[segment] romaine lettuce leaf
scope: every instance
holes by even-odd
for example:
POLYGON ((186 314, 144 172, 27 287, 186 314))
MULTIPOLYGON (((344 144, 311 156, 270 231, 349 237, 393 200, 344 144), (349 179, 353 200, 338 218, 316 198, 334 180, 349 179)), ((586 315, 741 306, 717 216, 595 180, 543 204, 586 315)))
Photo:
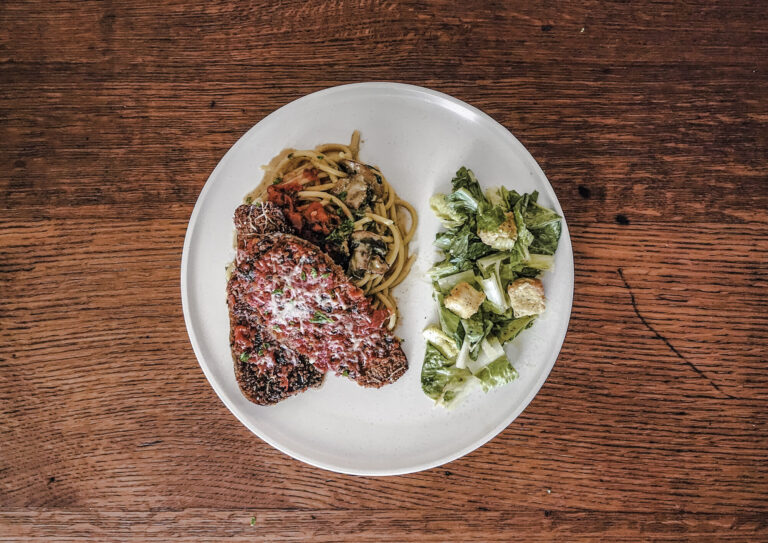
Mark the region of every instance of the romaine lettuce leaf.
POLYGON ((445 251, 450 255, 451 261, 456 263, 463 269, 469 266, 467 262, 475 260, 493 251, 491 247, 483 243, 472 229, 470 224, 465 224, 454 234, 449 248, 445 251))
POLYGON ((493 313, 503 313, 508 307, 506 292, 502 288, 501 283, 496 273, 493 273, 489 278, 481 280, 481 287, 486 296, 485 302, 492 306, 493 313))
POLYGON ((423 330, 422 335, 427 341, 438 349, 443 356, 450 360, 455 360, 459 353, 459 349, 457 346, 455 339, 446 334, 442 329, 435 325, 429 325, 423 330))
POLYGON ((518 374, 505 355, 501 356, 483 368, 475 377, 479 380, 484 391, 486 392, 491 389, 508 383, 517 378, 518 374))
POLYGON ((507 263, 501 265, 499 271, 499 277, 501 281, 503 287, 506 291, 506 287, 512 282, 518 278, 518 273, 522 266, 521 264, 515 264, 507 263))
POLYGON ((435 238, 433 245, 438 248, 444 251, 448 251, 449 250, 454 239, 455 234, 455 230, 449 230, 447 231, 438 233, 435 238))
POLYGON ((475 377, 480 380, 480 384, 485 392, 502 385, 505 385, 517 379, 517 371, 512 366, 506 356, 501 356, 483 368, 475 377))
POLYGON ((476 212, 484 200, 478 199, 469 189, 461 188, 452 193, 448 198, 449 205, 458 213, 476 212))
POLYGON ((542 227, 530 230, 534 237, 529 247, 529 251, 540 254, 553 255, 557 248, 562 229, 561 221, 557 220, 558 221, 547 224, 542 227))
POLYGON ((534 236, 527 228, 523 214, 523 210, 527 204, 529 195, 525 195, 518 200, 513 209, 518 235, 510 260, 511 264, 518 264, 527 261, 529 257, 529 247, 534 240, 534 236))
POLYGON ((485 202, 485 198, 473 172, 462 166, 456 173, 456 174, 452 180, 452 188, 454 193, 461 191, 463 196, 468 194, 476 203, 485 202))
POLYGON ((538 254, 530 251, 528 263, 526 263, 526 267, 533 268, 537 270, 546 270, 551 269, 554 265, 554 256, 545 254, 538 254))
POLYGON ((535 315, 531 315, 503 321, 498 321, 495 325, 495 334, 501 343, 503 344, 512 340, 523 330, 531 326, 536 316, 535 315))
POLYGON ((513 209, 517 202, 523 197, 514 190, 508 190, 502 186, 500 190, 501 190, 507 203, 509 210, 513 209))
POLYGON ((437 402, 438 405, 447 409, 451 409, 460 403, 463 398, 468 395, 479 386, 480 381, 469 372, 469 370, 464 369, 466 373, 448 383, 445 388, 442 396, 437 402))
POLYGON ((508 205, 505 197, 501 189, 504 187, 498 187, 496 188, 491 188, 486 190, 485 195, 486 200, 493 206, 497 206, 501 207, 505 211, 509 211, 508 205))
POLYGON ((473 377, 469 370, 456 368, 447 358, 442 355, 438 349, 428 342, 421 374, 422 389, 426 395, 442 405, 449 405, 456 400, 460 392, 473 377))
POLYGON ((510 257, 510 252, 496 252, 480 258, 475 262, 485 278, 486 277, 498 269, 502 262, 510 257))
POLYGON ((505 212, 511 211, 514 206, 521 197, 522 196, 512 189, 511 191, 502 186, 494 189, 490 189, 486 191, 486 199, 491 205, 500 207, 505 212))
POLYGON ((448 259, 444 259, 444 260, 435 264, 427 271, 427 275, 433 280, 436 280, 442 277, 454 274, 469 268, 471 265, 464 261, 460 262, 454 262, 448 259))
POLYGON ((467 219, 467 215, 459 209, 450 205, 446 195, 438 193, 434 195, 430 198, 430 208, 439 220, 448 228, 452 228, 457 227, 464 223, 467 219))
POLYGON ((469 319, 462 319, 462 323, 465 333, 464 342, 469 344, 470 356, 474 360, 477 358, 481 342, 490 332, 493 326, 493 321, 484 317, 481 310, 469 319))
POLYGON ((442 294, 438 294, 437 297, 439 317, 440 325, 443 332, 455 339, 457 344, 461 345, 463 340, 464 334, 463 328, 460 326, 461 320, 459 316, 444 307, 444 298, 442 294))
POLYGON ((493 206, 487 203, 483 203, 478 209, 477 220, 477 230, 491 232, 498 230, 501 225, 506 219, 503 209, 499 206, 493 206))
POLYGON ((524 211, 524 217, 526 225, 530 229, 539 228, 543 226, 560 220, 561 218, 557 213, 536 203, 529 198, 527 205, 524 211))
POLYGON ((461 321, 465 331, 465 341, 469 341, 471 346, 478 343, 483 339, 483 321, 482 316, 478 316, 478 312, 469 319, 463 319, 461 321))

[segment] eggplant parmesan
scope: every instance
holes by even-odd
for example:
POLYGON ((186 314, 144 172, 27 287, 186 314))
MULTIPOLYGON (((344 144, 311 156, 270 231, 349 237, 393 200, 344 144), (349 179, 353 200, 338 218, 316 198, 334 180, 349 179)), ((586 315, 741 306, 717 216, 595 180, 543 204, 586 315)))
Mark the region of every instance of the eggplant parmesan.
POLYGON ((390 314, 385 308, 375 309, 361 289, 354 285, 341 268, 317 246, 290 233, 292 229, 278 207, 268 203, 240 206, 236 211, 237 251, 234 269, 228 283, 228 297, 231 329, 230 340, 237 378, 245 395, 256 403, 271 404, 321 383, 323 374, 330 371, 353 379, 362 386, 379 387, 397 380, 408 368, 399 340, 385 326, 390 314))
MULTIPOLYGON (((323 379, 323 373, 319 371, 304 357, 278 342, 263 325, 257 312, 244 301, 243 287, 252 275, 250 269, 236 266, 238 262, 248 260, 238 258, 227 285, 227 297, 230 320, 230 342, 236 378, 244 395, 253 402, 262 405, 271 405, 309 388, 319 386, 323 379)), ((272 232, 286 232, 291 230, 279 208, 269 203, 256 206, 244 205, 237 208, 235 215, 238 252, 243 251, 249 239, 272 232)))

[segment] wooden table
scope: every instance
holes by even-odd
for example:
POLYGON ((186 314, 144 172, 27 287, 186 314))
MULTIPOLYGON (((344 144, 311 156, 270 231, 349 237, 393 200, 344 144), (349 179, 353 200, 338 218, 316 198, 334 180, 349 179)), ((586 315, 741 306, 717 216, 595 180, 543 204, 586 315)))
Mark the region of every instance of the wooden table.
POLYGON ((0 510, 0 540, 55 541, 82 538, 97 540, 390 541, 523 541, 768 540, 768 33, 765 1, 548 2, 235 2, 231 1, 27 2, 7 0, 0 4, 0 510), (427 86, 475 104, 509 128, 539 161, 557 192, 569 223, 575 252, 576 290, 570 329, 559 360, 543 389, 524 413, 488 445, 442 468, 390 479, 336 475, 296 462, 254 437, 219 401, 197 365, 182 320, 179 286, 181 249, 189 214, 211 169, 240 135, 277 106, 333 84, 391 79, 427 86))

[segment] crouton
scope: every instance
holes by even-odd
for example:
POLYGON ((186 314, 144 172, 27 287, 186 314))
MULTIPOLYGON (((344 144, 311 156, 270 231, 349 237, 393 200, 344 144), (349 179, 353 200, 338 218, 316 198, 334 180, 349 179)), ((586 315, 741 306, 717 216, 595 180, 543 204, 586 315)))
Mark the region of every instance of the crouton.
POLYGON ((474 288, 467 282, 459 282, 451 291, 449 296, 444 299, 444 303, 445 307, 462 318, 467 319, 476 313, 486 297, 484 293, 479 291, 474 288))
POLYGON ((504 214, 506 218, 496 230, 489 231, 487 230, 478 230, 478 235, 483 243, 492 247, 495 249, 507 251, 512 250, 517 239, 518 233, 514 215, 511 211, 504 214))
POLYGON ((545 296, 542 282, 538 279, 524 278, 520 278, 511 283, 507 289, 512 309, 516 318, 524 316, 537 315, 541 313, 545 310, 545 296))

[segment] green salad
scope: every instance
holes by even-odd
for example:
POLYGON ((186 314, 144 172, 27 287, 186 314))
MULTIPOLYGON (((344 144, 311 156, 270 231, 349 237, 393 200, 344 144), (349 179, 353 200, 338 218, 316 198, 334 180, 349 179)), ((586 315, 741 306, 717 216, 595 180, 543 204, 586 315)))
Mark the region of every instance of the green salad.
POLYGON ((544 289, 538 275, 552 267, 561 231, 561 217, 554 211, 537 204, 538 193, 521 194, 501 186, 483 193, 472 171, 462 166, 453 178, 451 194, 435 194, 430 200, 430 207, 446 228, 436 235, 435 244, 445 256, 428 271, 439 307, 439 323, 428 326, 423 332, 427 343, 421 378, 423 392, 444 408, 454 405, 466 394, 478 387, 486 391, 510 382, 518 376, 502 347, 531 325, 546 308, 544 289))

